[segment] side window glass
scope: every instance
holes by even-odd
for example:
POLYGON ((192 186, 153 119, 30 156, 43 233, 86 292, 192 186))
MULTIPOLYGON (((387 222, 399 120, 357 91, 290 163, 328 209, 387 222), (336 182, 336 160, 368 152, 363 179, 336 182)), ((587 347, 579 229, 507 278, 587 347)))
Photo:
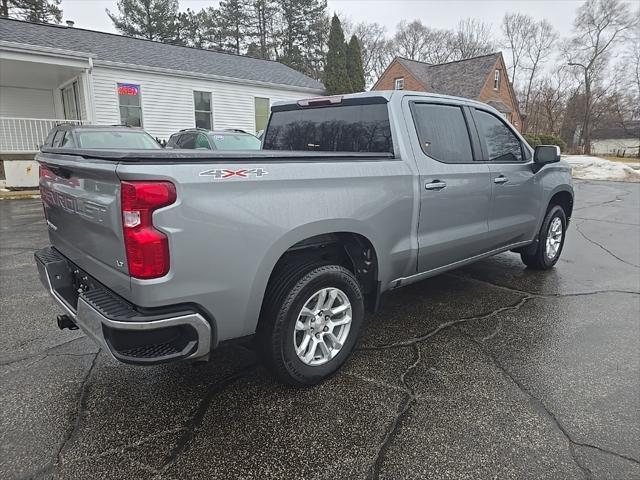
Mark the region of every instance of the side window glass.
POLYGON ((56 133, 56 129, 52 129, 47 136, 47 137, 44 142, 43 146, 47 147, 51 147, 53 142, 53 139, 56 133))
POLYGON ((196 138, 195 144, 195 148, 198 149, 210 149, 209 141, 207 140, 206 136, 202 134, 198 134, 196 138))
POLYGON ((67 132, 67 133, 64 137, 61 143, 61 147, 69 148, 73 148, 75 146, 73 141, 72 134, 71 132, 67 132))
POLYGON ((172 148, 178 148, 178 143, 177 143, 180 137, 180 135, 178 134, 173 134, 169 139, 166 146, 172 148))
POLYGON ((476 110, 476 117, 482 139, 485 143, 490 161, 503 162, 520 162, 523 160, 522 155, 522 147, 518 138, 503 122, 493 115, 483 111, 476 110))
POLYGON ((57 131, 53 139, 52 146, 55 147, 60 147, 65 133, 65 131, 60 130, 62 131, 57 131))
POLYGON ((415 103, 412 108, 414 120, 421 148, 426 155, 445 163, 473 163, 473 157, 469 133, 461 107, 447 105, 415 103))
POLYGON ((194 149, 195 147, 196 134, 194 133, 185 133, 179 138, 178 143, 179 147, 185 149, 194 149))

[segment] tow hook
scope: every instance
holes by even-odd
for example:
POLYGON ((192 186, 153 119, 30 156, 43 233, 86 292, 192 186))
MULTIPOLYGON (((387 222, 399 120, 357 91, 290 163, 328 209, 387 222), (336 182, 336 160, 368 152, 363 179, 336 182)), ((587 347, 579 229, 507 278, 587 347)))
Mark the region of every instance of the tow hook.
POLYGON ((74 322, 68 315, 64 314, 65 315, 58 315, 56 319, 58 327, 62 330, 67 329, 72 330, 76 330, 79 328, 74 322))

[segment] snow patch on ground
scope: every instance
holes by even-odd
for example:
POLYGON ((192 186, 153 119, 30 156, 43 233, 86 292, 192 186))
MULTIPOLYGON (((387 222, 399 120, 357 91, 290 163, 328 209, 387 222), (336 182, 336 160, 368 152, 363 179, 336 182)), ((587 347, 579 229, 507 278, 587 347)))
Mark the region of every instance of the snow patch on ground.
POLYGON ((612 161, 597 157, 578 155, 568 155, 561 158, 571 165, 573 177, 578 179, 599 180, 612 180, 632 182, 640 182, 640 164, 631 164, 612 161))

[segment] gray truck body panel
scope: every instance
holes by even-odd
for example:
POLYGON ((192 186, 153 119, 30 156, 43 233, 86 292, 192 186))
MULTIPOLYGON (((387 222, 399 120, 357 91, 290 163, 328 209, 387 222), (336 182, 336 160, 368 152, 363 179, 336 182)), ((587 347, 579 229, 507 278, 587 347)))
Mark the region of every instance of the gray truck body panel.
POLYGON ((70 173, 70 182, 41 179, 43 194, 59 198, 47 209, 51 245, 104 285, 134 305, 150 308, 179 304, 196 304, 208 316, 217 342, 254 333, 268 280, 279 258, 294 245, 316 235, 341 232, 358 233, 373 245, 378 262, 377 277, 382 292, 488 256, 531 243, 536 237, 551 196, 560 191, 572 192, 570 168, 563 162, 547 165, 535 173, 531 161, 512 164, 477 162, 470 164, 444 164, 426 155, 421 151, 407 102, 418 99, 476 106, 492 112, 491 107, 472 101, 415 92, 387 93, 395 155, 381 155, 262 151, 224 153, 171 150, 147 152, 45 151, 37 156, 39 162, 70 173), (123 180, 169 180, 177 187, 177 202, 154 213, 153 222, 170 240, 171 270, 165 277, 143 281, 128 276, 119 205, 119 184, 123 180), (220 172, 257 169, 262 173, 220 178, 220 172), (447 188, 439 191, 426 190, 425 185, 436 180, 446 182, 447 188), (510 179, 507 184, 495 184, 492 180, 502 174, 510 179))

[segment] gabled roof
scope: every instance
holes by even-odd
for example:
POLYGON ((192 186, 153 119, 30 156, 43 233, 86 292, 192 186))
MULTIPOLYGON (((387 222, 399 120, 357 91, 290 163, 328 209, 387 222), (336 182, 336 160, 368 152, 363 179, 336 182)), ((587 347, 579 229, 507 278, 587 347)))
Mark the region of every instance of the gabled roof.
POLYGON ((478 98, 493 67, 501 56, 499 52, 477 57, 435 65, 399 57, 395 59, 403 66, 418 80, 423 84, 428 91, 448 95, 470 98, 478 98))
POLYGON ((0 39, 3 41, 34 46, 77 51, 92 54, 94 63, 108 62, 166 69, 183 72, 216 76, 318 90, 323 92, 324 88, 321 83, 279 62, 194 48, 173 45, 114 34, 58 25, 40 24, 4 18, 0 18, 0 39))

